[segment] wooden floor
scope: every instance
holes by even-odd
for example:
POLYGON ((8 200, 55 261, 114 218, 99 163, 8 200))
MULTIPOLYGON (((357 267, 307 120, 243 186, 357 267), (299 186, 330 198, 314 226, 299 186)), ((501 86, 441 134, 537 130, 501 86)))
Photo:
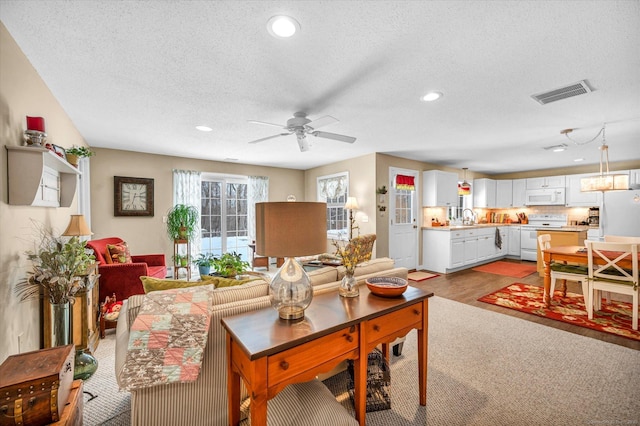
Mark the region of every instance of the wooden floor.
MULTIPOLYGON (((438 277, 418 282, 412 282, 411 285, 432 291, 437 296, 453 300, 470 305, 519 318, 574 333, 634 349, 640 351, 640 341, 634 340, 573 325, 498 306, 477 301, 478 298, 516 282, 539 286, 543 286, 543 278, 536 273, 530 275, 524 278, 516 278, 481 272, 477 272, 470 269, 462 271, 450 274, 443 274, 438 277)), ((580 294, 582 293, 580 285, 574 282, 568 282, 568 291, 580 294)), ((533 262, 521 261, 514 261, 518 263, 534 264, 533 262)))

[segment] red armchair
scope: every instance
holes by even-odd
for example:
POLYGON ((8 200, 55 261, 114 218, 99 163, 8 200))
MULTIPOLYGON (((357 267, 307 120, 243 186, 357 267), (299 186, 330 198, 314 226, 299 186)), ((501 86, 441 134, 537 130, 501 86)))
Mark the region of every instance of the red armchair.
POLYGON ((94 250, 96 260, 99 264, 98 271, 100 275, 99 282, 99 292, 100 302, 104 301, 107 296, 111 297, 115 293, 117 301, 126 299, 135 294, 144 294, 144 289, 139 277, 144 276, 150 276, 158 278, 165 278, 167 270, 164 254, 132 255, 132 263, 107 263, 105 257, 108 244, 116 244, 123 243, 122 239, 115 237, 87 241, 86 246, 94 250))

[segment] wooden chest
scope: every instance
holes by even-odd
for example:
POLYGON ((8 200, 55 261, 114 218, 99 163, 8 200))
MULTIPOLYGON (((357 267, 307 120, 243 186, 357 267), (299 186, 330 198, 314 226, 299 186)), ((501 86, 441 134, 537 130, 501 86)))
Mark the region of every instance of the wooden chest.
POLYGON ((18 425, 16 426, 29 425, 36 426, 48 424, 60 420, 64 407, 68 400, 74 375, 74 345, 68 345, 39 350, 11 356, 6 359, 0 366, 0 426, 18 425))

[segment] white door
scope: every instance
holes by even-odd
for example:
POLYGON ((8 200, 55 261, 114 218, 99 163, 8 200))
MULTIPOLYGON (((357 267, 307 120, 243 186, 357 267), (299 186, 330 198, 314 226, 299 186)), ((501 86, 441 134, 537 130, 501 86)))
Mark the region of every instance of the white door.
POLYGON ((389 226, 389 257, 395 260, 395 266, 400 267, 405 267, 409 269, 416 269, 417 265, 418 243, 418 234, 419 230, 417 222, 418 214, 417 193, 418 195, 418 171, 405 169, 391 168, 389 170, 390 177, 389 226), (402 189, 396 188, 396 179, 399 175, 413 177, 415 186, 413 189, 402 189))

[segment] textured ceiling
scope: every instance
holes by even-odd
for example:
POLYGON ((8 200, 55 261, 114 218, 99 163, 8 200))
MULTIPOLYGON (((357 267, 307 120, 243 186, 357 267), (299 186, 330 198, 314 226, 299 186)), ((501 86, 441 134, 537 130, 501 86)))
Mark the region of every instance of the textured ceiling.
POLYGON ((0 18, 90 146, 226 161, 233 157, 242 163, 304 169, 377 152, 491 174, 574 166, 573 158, 585 157, 585 164, 598 164, 600 140, 581 146, 570 143, 559 130, 577 127, 571 136, 582 141, 592 139, 606 121, 610 161, 640 159, 640 1, 318 1, 10 1, 0 0, 0 18), (249 141, 279 133, 278 128, 249 123, 248 119, 283 124, 297 111, 305 111, 312 120, 328 114, 340 120, 320 130, 358 137, 354 145, 310 136, 311 150, 300 153, 294 136, 280 137, 250 146, 249 141), (530 96, 585 79, 595 91, 542 106, 530 96), (292 39, 277 39, 267 34, 266 21, 277 13, 293 16, 301 23, 301 31, 292 39), (444 98, 427 104, 418 99, 429 90, 442 91, 444 98), (542 148, 568 142, 569 150, 554 154, 542 148), (204 123, 214 130, 203 134, 193 127, 204 123))

